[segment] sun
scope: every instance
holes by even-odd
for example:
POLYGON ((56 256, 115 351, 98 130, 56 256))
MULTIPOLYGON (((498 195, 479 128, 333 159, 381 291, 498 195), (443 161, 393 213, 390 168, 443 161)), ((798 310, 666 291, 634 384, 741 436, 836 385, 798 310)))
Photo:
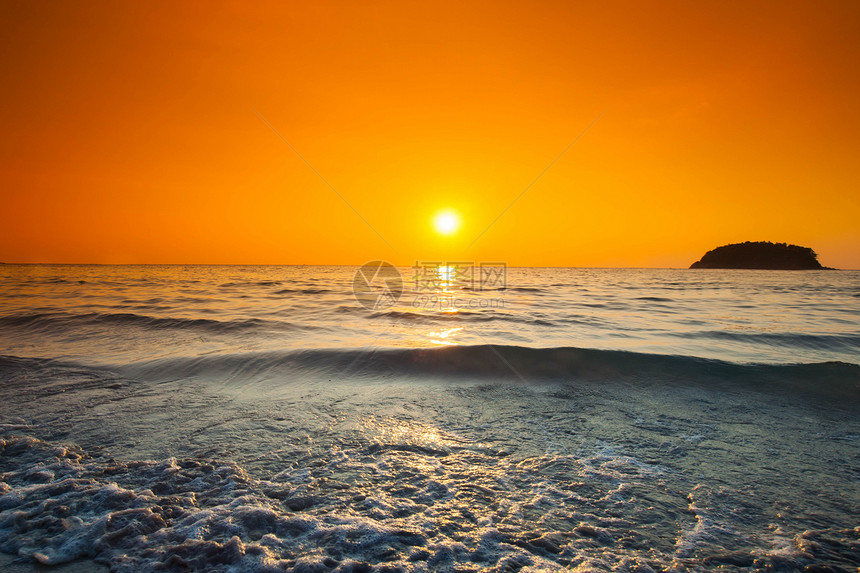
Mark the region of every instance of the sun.
POLYGON ((455 212, 450 210, 445 210, 436 214, 433 220, 434 227, 437 232, 443 235, 450 235, 456 232, 460 226, 461 223, 459 215, 455 212))

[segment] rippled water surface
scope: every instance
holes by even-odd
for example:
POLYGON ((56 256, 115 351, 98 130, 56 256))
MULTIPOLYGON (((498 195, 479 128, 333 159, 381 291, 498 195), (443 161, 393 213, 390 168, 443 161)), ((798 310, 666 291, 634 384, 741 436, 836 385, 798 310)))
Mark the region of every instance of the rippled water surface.
POLYGON ((432 278, 402 268, 403 293, 394 305, 368 309, 352 294, 356 269, 347 267, 1 266, 0 274, 0 549, 23 566, 72 562, 119 571, 518 571, 574 568, 629 572, 722 570, 850 571, 860 564, 860 273, 603 269, 507 269, 503 284, 488 284, 441 268, 432 278))
POLYGON ((404 290, 396 304, 369 312, 353 296, 354 267, 70 266, 32 266, 0 265, 0 341, 11 354, 93 360, 122 363, 178 355, 195 356, 203 353, 306 348, 423 347, 445 344, 495 344, 537 347, 585 347, 695 356, 740 362, 857 362, 860 355, 860 271, 770 271, 508 268, 503 281, 481 281, 479 276, 438 275, 429 279, 422 269, 400 268, 404 290))

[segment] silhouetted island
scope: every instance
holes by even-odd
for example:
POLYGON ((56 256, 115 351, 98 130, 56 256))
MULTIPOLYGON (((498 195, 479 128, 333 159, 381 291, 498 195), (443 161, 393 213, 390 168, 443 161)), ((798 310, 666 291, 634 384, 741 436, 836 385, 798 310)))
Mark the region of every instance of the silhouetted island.
POLYGON ((725 245, 709 251, 698 261, 691 265, 690 269, 758 269, 781 270, 798 270, 829 269, 822 266, 817 259, 817 255, 811 248, 783 243, 761 242, 748 242, 725 245))

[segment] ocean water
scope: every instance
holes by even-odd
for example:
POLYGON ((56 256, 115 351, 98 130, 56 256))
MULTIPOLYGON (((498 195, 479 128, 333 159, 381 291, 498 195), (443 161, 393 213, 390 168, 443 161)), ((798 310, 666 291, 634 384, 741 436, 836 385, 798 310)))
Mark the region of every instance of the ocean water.
POLYGON ((0 552, 17 567, 71 563, 83 569, 122 571, 534 571, 571 569, 644 573, 663 571, 856 571, 860 563, 860 272, 514 268, 422 265, 398 270, 381 267, 96 266, 0 265, 0 552))

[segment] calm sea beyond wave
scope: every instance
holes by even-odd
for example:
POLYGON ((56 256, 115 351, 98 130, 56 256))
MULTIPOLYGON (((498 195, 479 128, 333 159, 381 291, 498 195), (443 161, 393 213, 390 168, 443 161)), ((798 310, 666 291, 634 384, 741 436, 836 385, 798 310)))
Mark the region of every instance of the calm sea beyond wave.
POLYGON ((766 271, 532 268, 375 267, 105 266, 0 265, 0 547, 9 571, 66 563, 80 571, 529 571, 570 569, 646 573, 665 571, 857 571, 860 554, 860 271, 766 271))

